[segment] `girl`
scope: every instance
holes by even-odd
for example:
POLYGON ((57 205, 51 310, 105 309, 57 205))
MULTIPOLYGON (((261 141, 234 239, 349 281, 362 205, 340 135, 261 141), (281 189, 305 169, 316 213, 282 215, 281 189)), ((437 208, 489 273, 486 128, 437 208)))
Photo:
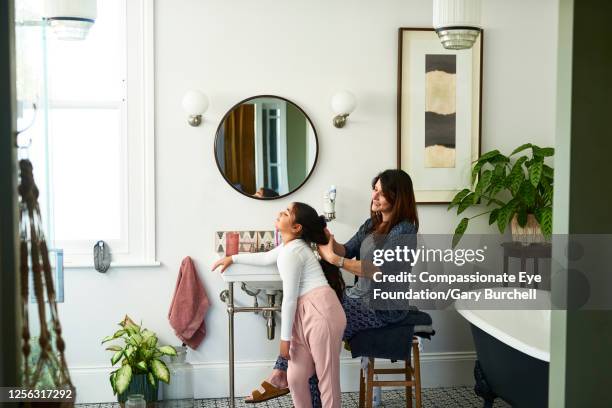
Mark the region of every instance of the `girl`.
MULTIPOLYGON (((340 267, 360 278, 353 287, 347 288, 342 299, 342 303, 347 319, 347 324, 344 339, 349 340, 360 331, 373 328, 378 328, 401 321, 407 316, 409 310, 395 309, 391 303, 387 308, 373 308, 369 301, 371 297, 372 281, 367 272, 367 265, 360 259, 363 251, 367 253, 368 241, 376 237, 379 241, 383 240, 383 247, 392 249, 399 243, 403 244, 415 237, 419 227, 419 222, 412 180, 405 171, 397 169, 389 169, 380 173, 372 180, 371 189, 370 215, 351 239, 343 245, 336 242, 326 229, 329 239, 325 245, 319 245, 318 250, 322 258, 332 264, 340 267)), ((277 392, 287 388, 287 361, 280 355, 267 381, 277 392)), ((322 406, 318 398, 318 394, 316 376, 309 380, 312 393, 313 407, 318 408, 322 406)), ((244 402, 260 402, 253 395, 244 402)), ((265 389, 264 398, 268 399, 275 398, 278 394, 268 397, 265 389)))
POLYGON ((281 234, 283 243, 273 250, 265 253, 249 254, 241 254, 223 258, 213 265, 213 270, 220 266, 222 272, 233 263, 239 263, 264 266, 276 262, 283 282, 283 292, 280 355, 288 361, 287 380, 294 404, 296 408, 312 408, 311 394, 308 379, 315 374, 318 377, 322 403, 327 408, 341 408, 339 368, 339 360, 342 338, 346 325, 346 318, 339 299, 343 290, 343 283, 338 268, 326 263, 325 272, 310 246, 311 242, 322 246, 329 241, 325 230, 326 224, 323 217, 319 217, 313 208, 303 203, 294 202, 286 210, 281 211, 276 221, 276 227, 281 234))

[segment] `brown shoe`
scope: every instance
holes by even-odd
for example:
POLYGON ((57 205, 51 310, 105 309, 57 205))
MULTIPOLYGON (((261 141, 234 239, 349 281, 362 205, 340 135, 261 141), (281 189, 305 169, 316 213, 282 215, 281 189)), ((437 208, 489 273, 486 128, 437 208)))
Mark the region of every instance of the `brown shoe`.
POLYGON ((262 393, 258 390, 254 390, 251 394, 252 399, 243 401, 246 403, 258 403, 270 400, 287 394, 290 392, 288 388, 278 388, 266 381, 265 381, 260 384, 264 390, 264 393, 262 393))

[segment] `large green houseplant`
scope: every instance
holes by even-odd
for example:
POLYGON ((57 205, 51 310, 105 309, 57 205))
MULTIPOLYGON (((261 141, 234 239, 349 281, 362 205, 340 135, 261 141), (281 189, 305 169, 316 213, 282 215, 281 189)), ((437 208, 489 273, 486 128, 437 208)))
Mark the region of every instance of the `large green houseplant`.
POLYGON ((163 355, 176 356, 176 350, 171 346, 157 346, 158 340, 155 333, 136 324, 126 315, 123 321, 119 323, 120 329, 113 334, 104 338, 102 344, 114 340, 123 340, 123 345, 112 345, 105 348, 114 353, 111 359, 112 366, 120 362, 120 367, 110 373, 110 381, 113 391, 117 396, 119 402, 125 402, 129 394, 144 394, 147 402, 157 401, 157 388, 159 380, 169 384, 170 373, 165 363, 160 359, 163 355))
POLYGON ((482 215, 489 214, 489 225, 496 223, 501 234, 513 219, 517 225, 524 228, 531 219, 535 219, 539 225, 544 236, 549 236, 552 232, 553 168, 545 164, 545 158, 553 155, 555 150, 551 147, 540 147, 530 143, 526 143, 515 149, 508 157, 496 150, 489 151, 483 155, 472 165, 471 186, 457 193, 450 204, 448 210, 456 207, 458 215, 472 207, 484 205, 487 210, 471 217, 464 217, 456 227, 453 239, 453 247, 455 247, 465 232, 471 219, 482 215), (531 155, 526 154, 516 158, 516 154, 531 150, 531 155))

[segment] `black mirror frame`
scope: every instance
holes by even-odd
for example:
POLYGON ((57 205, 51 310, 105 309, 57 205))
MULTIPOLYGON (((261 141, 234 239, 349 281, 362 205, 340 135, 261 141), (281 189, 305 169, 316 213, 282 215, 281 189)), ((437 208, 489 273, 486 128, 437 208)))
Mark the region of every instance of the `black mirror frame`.
POLYGON ((226 113, 221 120, 215 133, 215 137, 213 153, 218 170, 227 184, 234 190, 247 197, 258 200, 264 200, 264 201, 280 199, 286 197, 300 189, 308 180, 314 171, 317 163, 319 151, 319 145, 317 131, 311 119, 299 105, 289 99, 276 95, 264 94, 246 98, 233 105, 226 113), (244 103, 256 98, 276 98, 292 104, 294 106, 305 116, 313 130, 316 146, 315 155, 312 167, 303 181, 294 189, 286 194, 275 197, 257 197, 246 193, 236 188, 228 179, 220 165, 217 156, 217 144, 219 132, 229 114, 236 108, 244 103))

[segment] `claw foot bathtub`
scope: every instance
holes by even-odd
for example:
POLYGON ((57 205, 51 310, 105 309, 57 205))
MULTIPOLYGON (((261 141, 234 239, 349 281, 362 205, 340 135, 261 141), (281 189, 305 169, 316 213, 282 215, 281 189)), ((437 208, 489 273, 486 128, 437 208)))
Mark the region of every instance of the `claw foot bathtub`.
MULTIPOLYGON (((474 375, 476 381, 475 392, 485 400, 484 408, 492 407, 495 398, 500 397, 515 408, 542 408, 548 406, 548 378, 550 355, 550 293, 536 289, 536 299, 532 300, 528 310, 510 310, 510 305, 503 310, 492 310, 502 308, 496 303, 481 300, 477 304, 472 300, 460 300, 455 303, 455 308, 470 324, 476 349, 477 357, 474 375)), ((518 288, 496 288, 497 293, 515 290, 518 288)))

